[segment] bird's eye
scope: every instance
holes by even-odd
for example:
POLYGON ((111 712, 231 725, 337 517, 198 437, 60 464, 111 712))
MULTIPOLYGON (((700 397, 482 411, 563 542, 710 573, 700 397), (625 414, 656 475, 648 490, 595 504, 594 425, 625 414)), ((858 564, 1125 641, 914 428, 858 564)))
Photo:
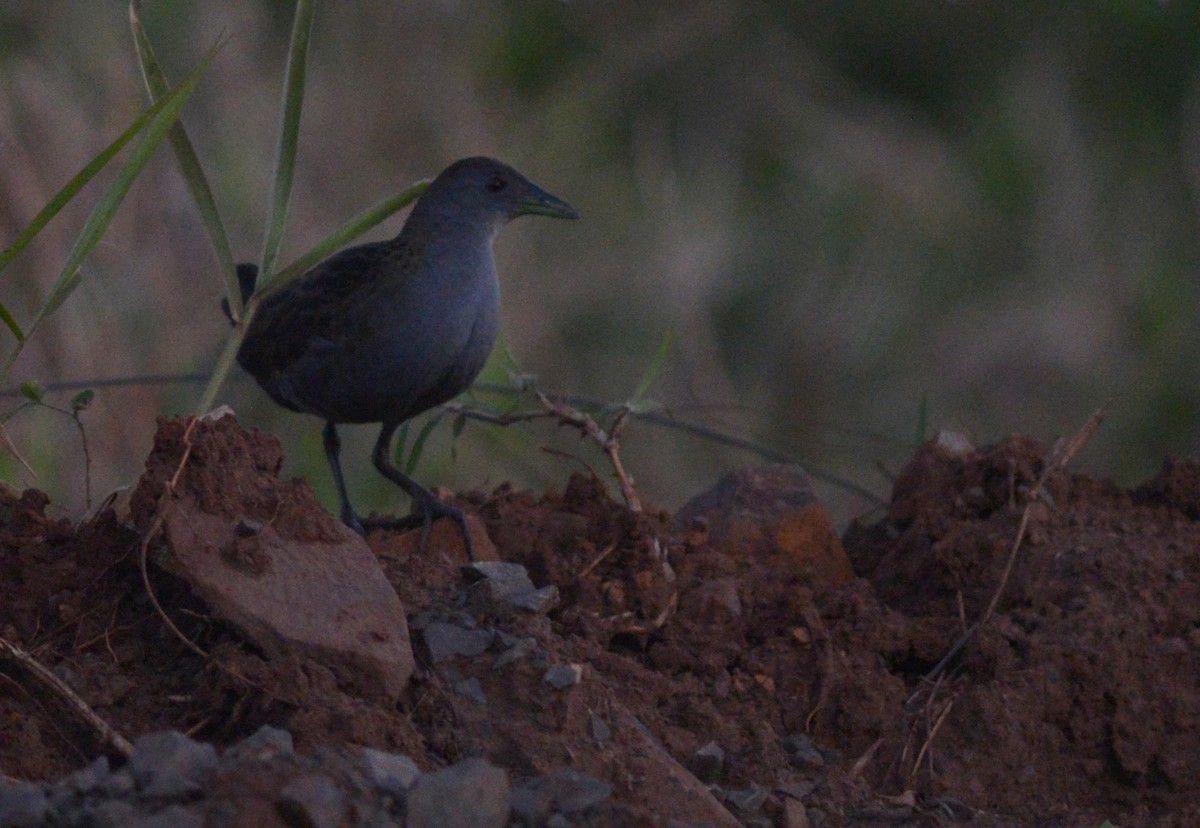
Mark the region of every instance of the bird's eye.
POLYGON ((506 184, 505 180, 499 177, 493 177, 486 183, 485 187, 489 192, 494 193, 499 192, 505 188, 506 184))

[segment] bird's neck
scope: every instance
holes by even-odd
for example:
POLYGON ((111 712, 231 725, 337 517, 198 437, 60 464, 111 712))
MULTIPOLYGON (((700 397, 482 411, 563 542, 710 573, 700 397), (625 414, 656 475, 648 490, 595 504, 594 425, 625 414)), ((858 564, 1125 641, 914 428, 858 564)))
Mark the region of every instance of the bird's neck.
POLYGON ((415 247, 437 252, 450 249, 469 250, 491 250, 492 243, 500 227, 492 222, 480 221, 475 217, 427 210, 416 210, 409 217, 397 239, 415 247))

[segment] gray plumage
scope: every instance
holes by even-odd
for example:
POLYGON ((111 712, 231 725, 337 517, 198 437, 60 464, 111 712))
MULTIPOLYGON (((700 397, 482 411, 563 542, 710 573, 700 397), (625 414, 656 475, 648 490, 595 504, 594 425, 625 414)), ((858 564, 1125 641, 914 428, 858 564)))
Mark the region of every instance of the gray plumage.
POLYGON ((336 423, 382 423, 374 454, 375 466, 414 497, 414 516, 384 523, 389 526, 428 525, 434 516, 452 516, 461 526, 470 552, 463 515, 402 474, 388 459, 391 436, 401 423, 462 393, 478 375, 493 347, 498 329, 499 287, 491 244, 497 232, 514 217, 531 214, 577 219, 575 209, 538 188, 511 167, 489 158, 468 158, 449 166, 429 185, 396 238, 350 248, 333 255, 296 280, 264 298, 252 318, 236 358, 279 405, 326 419, 325 444, 342 503, 342 519, 361 533, 364 527, 349 503, 339 465, 336 423))

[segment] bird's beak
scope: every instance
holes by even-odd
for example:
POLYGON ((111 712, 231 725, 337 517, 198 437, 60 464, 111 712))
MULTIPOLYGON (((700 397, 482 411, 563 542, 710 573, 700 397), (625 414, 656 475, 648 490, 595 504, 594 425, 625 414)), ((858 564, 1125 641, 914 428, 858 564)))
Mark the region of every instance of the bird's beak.
POLYGON ((578 212, 567 203, 534 186, 526 197, 518 203, 518 215, 540 215, 574 220, 579 218, 578 212))

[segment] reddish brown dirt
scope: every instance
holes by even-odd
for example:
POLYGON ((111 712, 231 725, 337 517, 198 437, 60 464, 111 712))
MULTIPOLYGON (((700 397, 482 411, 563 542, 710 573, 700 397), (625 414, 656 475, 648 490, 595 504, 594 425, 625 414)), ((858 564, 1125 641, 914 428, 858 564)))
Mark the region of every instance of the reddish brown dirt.
MULTIPOLYGON (((630 792, 639 769, 621 733, 598 739, 596 722, 631 713, 684 765, 710 740, 724 748, 726 761, 709 780, 726 792, 754 784, 775 788, 761 808, 766 819, 785 825, 785 785, 828 825, 1059 825, 1182 826, 1200 823, 1200 462, 1168 461, 1157 478, 1132 491, 1063 471, 1050 475, 1043 499, 1029 495, 1046 462, 1043 450, 1029 438, 1011 437, 987 449, 956 454, 932 444, 923 447, 897 480, 890 510, 880 522, 853 526, 843 540, 857 576, 848 583, 754 547, 719 541, 698 521, 671 533, 665 513, 633 514, 611 500, 600 481, 576 475, 563 491, 538 495, 503 487, 459 501, 482 517, 500 559, 523 563, 537 586, 555 584, 562 600, 547 616, 495 613, 464 603, 458 548, 446 527, 436 526, 426 554, 417 557, 415 535, 373 535, 372 546, 407 609, 420 664, 420 631, 431 621, 455 618, 536 640, 538 653, 496 670, 493 656, 422 665, 406 697, 396 707, 355 698, 331 671, 314 663, 268 661, 175 579, 150 565, 153 592, 181 631, 211 656, 207 660, 184 646, 156 614, 140 578, 140 532, 108 511, 81 528, 47 517, 45 495, 0 493, 0 633, 66 680, 101 717, 127 736, 169 727, 226 746, 267 723, 293 731, 299 748, 350 742, 404 752, 428 769, 480 754, 519 777, 570 765, 615 785, 611 824, 658 824, 685 806, 630 792), (936 677, 929 672, 996 595, 1025 510, 1029 525, 991 619, 936 677), (573 693, 554 693, 541 681, 548 664, 582 664, 584 680, 573 693), (476 677, 488 701, 481 706, 451 688, 476 677), (797 751, 797 736, 809 736, 816 751, 797 751)), ((95 734, 17 662, 0 657, 0 771, 15 777, 46 780, 83 765, 103 749, 95 734)), ((279 454, 273 437, 206 425, 217 436, 195 459, 212 473, 279 454)), ((273 508, 271 494, 240 470, 226 483, 252 510, 273 508)), ((172 474, 167 445, 180 427, 168 424, 147 467, 159 485, 172 474)), ((290 482, 285 504, 305 537, 321 531, 296 505, 311 502, 290 482)), ((152 521, 155 497, 145 491, 133 503, 138 524, 152 521)))

